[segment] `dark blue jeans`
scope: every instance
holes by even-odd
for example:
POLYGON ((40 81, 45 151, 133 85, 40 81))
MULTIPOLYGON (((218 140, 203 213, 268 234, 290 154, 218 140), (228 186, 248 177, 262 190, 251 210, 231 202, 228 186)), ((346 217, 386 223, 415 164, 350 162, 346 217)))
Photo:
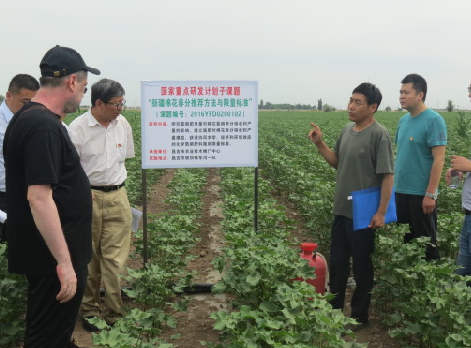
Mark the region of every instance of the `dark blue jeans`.
POLYGON ((345 300, 345 296, 347 281, 350 274, 350 258, 352 259, 353 273, 356 285, 351 302, 351 317, 362 323, 366 323, 369 317, 368 313, 374 281, 374 270, 371 256, 374 250, 375 244, 375 231, 372 229, 365 229, 353 231, 353 220, 347 217, 335 215, 333 225, 331 231, 331 243, 330 262, 329 266, 330 272, 330 291, 336 296, 331 302, 334 309, 343 309, 345 300))
POLYGON ((465 276, 471 276, 471 215, 465 215, 465 219, 462 227, 459 239, 459 251, 457 259, 457 265, 462 267, 455 272, 458 274, 465 276))

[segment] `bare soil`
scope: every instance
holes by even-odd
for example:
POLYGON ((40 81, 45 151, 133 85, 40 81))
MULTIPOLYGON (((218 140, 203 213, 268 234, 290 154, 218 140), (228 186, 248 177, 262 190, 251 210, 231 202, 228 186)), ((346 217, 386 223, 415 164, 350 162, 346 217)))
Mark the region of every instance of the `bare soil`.
MULTIPOLYGON (((217 282, 221 277, 211 264, 211 260, 219 255, 224 245, 224 239, 221 224, 223 217, 219 183, 220 179, 216 169, 209 169, 207 183, 204 187, 203 206, 203 213, 200 219, 201 227, 198 236, 201 240, 188 252, 196 257, 188 265, 188 270, 198 272, 193 283, 206 284, 212 284, 217 282)), ((176 346, 182 348, 192 348, 200 346, 199 341, 218 342, 219 333, 213 329, 214 320, 209 317, 211 312, 226 308, 229 301, 225 295, 214 296, 209 293, 191 294, 188 312, 176 312, 171 314, 178 320, 177 329, 168 329, 163 333, 163 337, 176 346), (170 340, 171 335, 180 334, 178 339, 170 340)), ((389 337, 387 330, 376 317, 370 317, 370 326, 357 333, 357 342, 368 342, 368 348, 400 348, 399 343, 389 337)), ((154 187, 152 195, 148 200, 148 213, 157 214, 167 209, 165 202, 168 190, 166 186, 174 175, 175 170, 168 170, 161 180, 159 184, 154 187)), ((303 242, 314 242, 308 231, 304 231, 299 218, 289 202, 281 197, 277 197, 281 206, 285 207, 289 218, 298 223, 292 233, 293 239, 303 242)), ((79 347, 93 347, 91 334, 84 330, 78 317, 74 337, 79 347)), ((142 267, 142 260, 130 259, 128 263, 129 267, 134 268, 142 267)), ((346 316, 350 309, 348 305, 351 295, 351 289, 347 297, 346 316)))

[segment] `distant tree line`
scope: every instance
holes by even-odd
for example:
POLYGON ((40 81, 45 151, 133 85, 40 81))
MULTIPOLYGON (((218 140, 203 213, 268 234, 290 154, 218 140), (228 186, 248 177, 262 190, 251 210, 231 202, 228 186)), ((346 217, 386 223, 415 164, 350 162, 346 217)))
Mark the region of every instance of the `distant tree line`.
POLYGON ((305 104, 288 104, 290 103, 273 104, 269 102, 264 103, 264 101, 260 99, 260 104, 258 105, 258 109, 263 110, 315 110, 328 112, 337 110, 336 108, 328 104, 323 103, 322 99, 318 99, 317 105, 305 104))
MULTIPOLYGON (((322 99, 318 99, 317 105, 305 104, 291 104, 287 103, 277 104, 273 104, 269 102, 264 103, 264 101, 260 99, 260 104, 258 105, 258 109, 263 110, 314 110, 327 112, 336 111, 338 110, 336 108, 328 104, 323 103, 322 99)), ((452 100, 448 100, 447 106, 441 111, 453 112, 456 106, 453 104, 452 100)), ((384 110, 387 112, 393 111, 391 106, 386 106, 384 110)), ((400 106, 394 111, 404 111, 400 106)), ((2 97, 0 94, 0 102, 2 97)))

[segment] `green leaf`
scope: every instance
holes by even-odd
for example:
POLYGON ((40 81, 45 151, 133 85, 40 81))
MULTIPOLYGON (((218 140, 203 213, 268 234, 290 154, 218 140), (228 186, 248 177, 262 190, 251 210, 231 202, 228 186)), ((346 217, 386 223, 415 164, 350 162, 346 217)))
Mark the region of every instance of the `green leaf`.
POLYGON ((264 301, 266 302, 263 302, 259 305, 259 309, 265 312, 278 312, 280 309, 280 307, 279 307, 272 302, 264 301))
POLYGON ((247 275, 246 280, 246 282, 252 286, 256 286, 259 283, 260 279, 260 274, 258 273, 254 273, 256 274, 251 274, 247 275))

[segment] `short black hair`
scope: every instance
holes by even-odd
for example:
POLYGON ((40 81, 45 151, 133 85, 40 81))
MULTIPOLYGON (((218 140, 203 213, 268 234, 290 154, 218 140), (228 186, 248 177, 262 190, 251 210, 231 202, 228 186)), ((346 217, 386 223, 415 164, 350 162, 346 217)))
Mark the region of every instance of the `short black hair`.
POLYGON ((26 74, 16 74, 10 82, 8 87, 8 91, 14 95, 19 94, 22 89, 26 89, 32 91, 38 91, 40 86, 39 83, 35 78, 30 75, 26 74))
MULTIPOLYGON (((56 88, 60 86, 68 79, 71 74, 68 75, 59 77, 41 76, 39 80, 41 87, 45 87, 56 88)), ((88 72, 85 70, 81 70, 76 72, 75 73, 77 82, 81 82, 82 81, 86 78, 88 78, 88 72)))
POLYGON ((421 75, 417 74, 409 74, 400 82, 403 84, 412 83, 412 88, 418 93, 422 92, 423 93, 423 97, 422 101, 425 101, 427 93, 427 83, 426 81, 421 75))
POLYGON ((101 80, 93 84, 91 88, 91 104, 93 108, 97 100, 101 100, 104 102, 109 102, 109 100, 115 97, 121 97, 125 95, 124 89, 120 83, 116 81, 108 79, 101 79, 101 80))
POLYGON ((375 112, 377 111, 382 100, 382 95, 380 91, 376 86, 377 85, 367 82, 363 82, 365 83, 362 83, 353 90, 352 94, 355 93, 359 93, 363 95, 364 95, 368 105, 378 104, 377 105, 375 112))

